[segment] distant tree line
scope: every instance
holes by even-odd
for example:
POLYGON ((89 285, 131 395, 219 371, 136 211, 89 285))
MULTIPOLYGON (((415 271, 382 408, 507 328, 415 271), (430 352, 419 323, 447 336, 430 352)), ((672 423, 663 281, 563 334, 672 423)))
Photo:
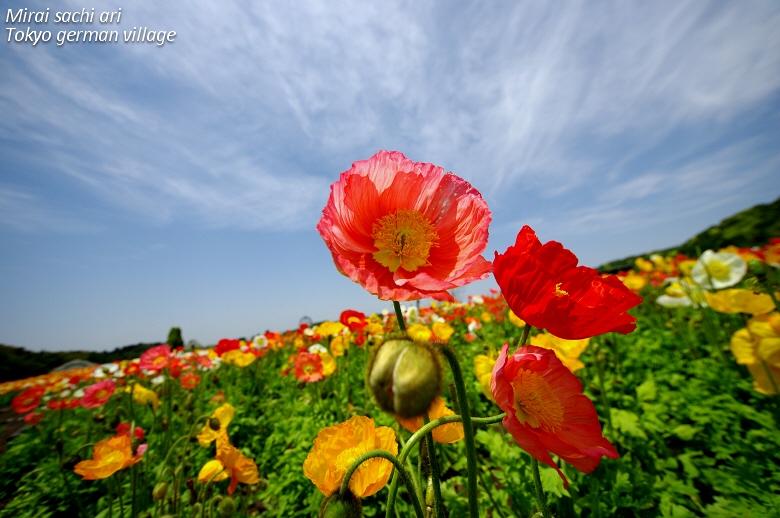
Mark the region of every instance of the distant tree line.
POLYGON ((16 380, 48 373, 53 369, 69 361, 81 359, 100 364, 121 360, 137 358, 148 349, 161 343, 139 343, 118 348, 111 351, 70 351, 52 352, 48 351, 34 352, 23 348, 0 344, 0 382, 16 380))

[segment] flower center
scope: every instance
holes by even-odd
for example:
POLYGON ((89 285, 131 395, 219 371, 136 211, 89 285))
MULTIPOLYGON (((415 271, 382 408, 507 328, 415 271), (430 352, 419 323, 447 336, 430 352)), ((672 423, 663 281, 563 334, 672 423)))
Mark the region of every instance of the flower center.
POLYGON ((717 260, 707 262, 707 269, 711 277, 715 279, 720 281, 724 281, 728 279, 730 271, 729 267, 721 261, 717 260))
POLYGON ((356 446, 346 449, 339 453, 334 462, 336 469, 340 472, 344 473, 358 457, 370 450, 367 447, 356 446))
POLYGON ((514 407, 516 411, 516 417, 521 424, 527 424, 534 428, 542 428, 547 431, 553 431, 561 427, 563 421, 564 409, 562 404, 546 380, 537 373, 529 371, 519 371, 512 383, 514 391, 514 407))
POLYGON ((566 291, 561 289, 561 287, 562 283, 557 283, 555 289, 555 295, 559 297, 564 296, 570 294, 566 291))
POLYGON ((428 259, 431 247, 437 246, 438 236, 433 226, 421 212, 401 209, 393 214, 389 214, 379 219, 372 227, 372 236, 375 240, 374 245, 379 250, 373 253, 374 259, 394 272, 400 267, 407 271, 415 271, 421 266, 429 265, 428 259))
POLYGON ((107 391, 103 389, 99 389, 95 394, 95 399, 101 400, 107 397, 107 391))
POLYGON ((152 364, 156 367, 158 367, 166 363, 166 358, 162 356, 157 356, 159 357, 154 358, 152 364))

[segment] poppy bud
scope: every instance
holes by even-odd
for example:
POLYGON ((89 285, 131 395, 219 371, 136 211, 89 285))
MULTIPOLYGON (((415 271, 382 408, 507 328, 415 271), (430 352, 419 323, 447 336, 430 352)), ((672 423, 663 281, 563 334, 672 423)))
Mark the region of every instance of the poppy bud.
POLYGON ((104 422, 106 418, 105 414, 101 413, 94 416, 94 421, 100 423, 104 422))
POLYGON ((192 516, 195 517, 200 517, 202 513, 202 505, 199 501, 192 506, 192 516))
POLYGON ((765 274, 764 264, 760 261, 755 259, 751 259, 747 265, 750 272, 754 275, 759 276, 765 274))
POLYGON ((230 518, 234 514, 235 510, 235 502, 232 497, 228 496, 223 497, 218 506, 218 510, 222 518, 230 518))
POLYGON ((153 492, 153 500, 158 501, 164 499, 167 494, 168 488, 168 482, 162 481, 157 483, 154 487, 153 492))
POLYGON ((221 426, 219 419, 212 417, 209 421, 209 427, 214 431, 219 431, 221 426))
POLYGON ((185 401, 184 405, 184 409, 187 410, 191 410, 193 409, 194 401, 194 396, 191 392, 185 401))
POLYGON ((161 421, 161 427, 163 431, 166 431, 168 429, 169 423, 168 419, 167 418, 163 418, 161 421))
POLYGON ((141 445, 141 441, 138 437, 133 437, 131 441, 132 454, 137 456, 137 451, 140 445, 141 445))
POLYGON ((368 366, 368 384, 379 406, 385 411, 409 418, 421 415, 428 409, 435 398, 440 394, 442 374, 438 352, 429 343, 416 343, 408 339, 392 339, 385 342, 375 350, 368 366))
POLYGON ((347 491, 347 495, 343 499, 338 491, 324 500, 320 508, 319 518, 362 518, 362 504, 360 499, 354 495, 351 491, 347 491))

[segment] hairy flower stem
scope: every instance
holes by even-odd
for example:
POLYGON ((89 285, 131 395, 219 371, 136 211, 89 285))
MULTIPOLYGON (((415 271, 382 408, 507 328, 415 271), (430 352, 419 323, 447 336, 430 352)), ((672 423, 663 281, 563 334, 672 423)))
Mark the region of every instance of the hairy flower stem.
MULTIPOLYGON (((431 431, 425 435, 430 468, 430 480, 432 485, 434 501, 434 507, 435 511, 434 516, 438 518, 445 518, 440 483, 440 468, 436 450, 435 444, 431 431)), ((427 424, 430 422, 428 414, 426 412, 423 416, 423 423, 427 424)))
POLYGON ((530 333, 531 327, 533 327, 528 324, 526 324, 524 328, 522 338, 519 347, 525 346, 527 344, 527 340, 530 333))
MULTIPOLYGON (((412 435, 404 445, 398 457, 401 462, 405 460, 414 446, 424 438, 426 434, 435 428, 444 424, 462 422, 462 415, 452 415, 438 418, 425 425, 412 435)), ((393 518, 395 502, 398 486, 398 474, 394 473, 392 478, 388 496, 386 511, 386 518, 393 518)), ((498 415, 484 418, 472 418, 472 422, 476 424, 488 425, 500 422, 507 414, 503 413, 498 415)))
MULTIPOLYGON (((416 518, 424 518, 422 507, 416 492, 410 475, 399 458, 386 450, 376 449, 365 453, 356 459, 347 470, 340 486, 340 493, 342 497, 346 497, 349 487, 349 482, 353 474, 362 463, 372 458, 379 457, 386 459, 393 463, 395 470, 399 473, 406 487, 415 510, 416 518)), ((389 509, 388 512, 393 512, 389 509)))
POLYGON ((401 308, 399 301, 393 301, 393 304, 399 327, 401 332, 406 332, 406 327, 401 308))
POLYGON ((535 491, 536 491, 537 502, 540 510, 544 518, 552 518, 551 514, 548 508, 545 495, 542 487, 539 469, 539 462, 534 458, 532 458, 532 467, 535 491))
POLYGON ((444 346, 439 349, 450 364, 456 389, 457 396, 463 424, 467 463, 468 479, 468 486, 467 490, 468 498, 469 514, 470 518, 479 518, 479 513, 477 497, 477 463, 475 439, 475 434, 472 422, 463 376, 455 353, 449 347, 444 346))

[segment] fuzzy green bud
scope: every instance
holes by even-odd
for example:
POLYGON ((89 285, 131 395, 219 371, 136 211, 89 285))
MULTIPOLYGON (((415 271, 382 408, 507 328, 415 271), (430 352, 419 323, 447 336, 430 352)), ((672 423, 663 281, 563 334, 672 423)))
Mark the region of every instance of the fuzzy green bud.
POLYGON ((361 500, 350 491, 347 491, 347 495, 343 498, 338 491, 324 500, 320 508, 319 518, 361 518, 363 517, 361 500))
POLYGON ((236 506, 233 498, 229 496, 224 496, 218 505, 218 510, 222 518, 230 518, 234 514, 236 506))
POLYGON ((209 427, 214 431, 219 431, 221 426, 219 419, 215 418, 210 418, 209 423, 209 427))
POLYGON ((167 494, 168 490, 168 482, 162 481, 157 483, 154 487, 153 492, 153 500, 158 501, 164 499, 167 494))
POLYGON ((408 339, 391 339, 380 345, 375 351, 368 365, 368 384, 379 406, 385 411, 409 418, 421 415, 428 409, 435 398, 441 391, 441 365, 438 352, 430 344, 414 342, 408 339))

